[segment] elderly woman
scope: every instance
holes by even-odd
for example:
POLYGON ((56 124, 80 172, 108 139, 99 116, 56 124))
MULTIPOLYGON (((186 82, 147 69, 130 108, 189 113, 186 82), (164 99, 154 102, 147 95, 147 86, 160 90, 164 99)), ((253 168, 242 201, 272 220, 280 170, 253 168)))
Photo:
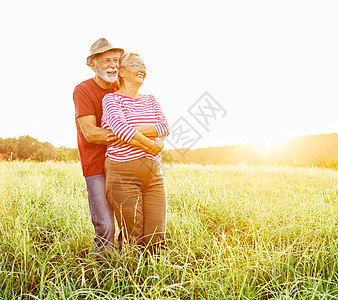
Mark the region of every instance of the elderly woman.
POLYGON ((114 134, 121 139, 119 143, 111 145, 107 148, 105 165, 107 198, 112 206, 125 243, 140 245, 145 247, 155 254, 164 253, 165 245, 166 215, 166 199, 164 183, 161 167, 161 158, 160 153, 163 148, 163 139, 169 134, 168 123, 162 112, 160 105, 154 96, 138 94, 146 75, 146 67, 138 54, 127 52, 120 57, 120 66, 119 75, 120 87, 118 91, 106 95, 102 101, 103 110, 102 127, 111 129, 114 134))

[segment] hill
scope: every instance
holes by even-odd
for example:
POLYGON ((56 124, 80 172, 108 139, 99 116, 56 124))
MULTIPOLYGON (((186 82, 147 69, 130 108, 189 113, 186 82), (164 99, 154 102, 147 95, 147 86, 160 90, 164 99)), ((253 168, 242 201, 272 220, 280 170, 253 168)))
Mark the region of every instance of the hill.
POLYGON ((171 149, 163 152, 163 160, 168 163, 174 162, 183 163, 218 164, 232 164, 242 162, 257 164, 276 164, 302 166, 313 166, 334 168, 338 168, 338 133, 331 134, 309 135, 285 140, 277 145, 269 147, 264 147, 254 144, 233 145, 218 147, 200 148, 195 150, 183 149, 171 149))

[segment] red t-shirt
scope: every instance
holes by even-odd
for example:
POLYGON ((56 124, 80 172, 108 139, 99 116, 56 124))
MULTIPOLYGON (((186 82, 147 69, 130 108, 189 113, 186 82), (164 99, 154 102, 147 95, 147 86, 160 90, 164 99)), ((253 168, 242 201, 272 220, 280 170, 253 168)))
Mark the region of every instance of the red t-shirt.
POLYGON ((73 95, 73 98, 75 106, 75 119, 77 130, 77 140, 81 163, 84 176, 88 176, 100 174, 104 174, 104 166, 106 146, 87 142, 77 122, 77 118, 81 116, 92 115, 96 116, 96 124, 99 128, 101 126, 102 110, 102 98, 109 93, 113 93, 118 90, 118 85, 115 81, 111 89, 102 89, 93 79, 89 79, 84 81, 75 87, 73 95))

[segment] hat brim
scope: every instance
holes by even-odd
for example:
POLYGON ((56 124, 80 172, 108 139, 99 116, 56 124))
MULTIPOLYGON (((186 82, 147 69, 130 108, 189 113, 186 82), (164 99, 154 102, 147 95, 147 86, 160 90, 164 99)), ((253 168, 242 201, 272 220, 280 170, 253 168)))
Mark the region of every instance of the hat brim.
POLYGON ((99 54, 101 54, 108 51, 113 50, 120 52, 122 55, 124 52, 125 51, 121 48, 110 47, 106 47, 104 48, 103 48, 87 57, 87 59, 86 63, 89 67, 90 63, 90 60, 95 56, 99 54))

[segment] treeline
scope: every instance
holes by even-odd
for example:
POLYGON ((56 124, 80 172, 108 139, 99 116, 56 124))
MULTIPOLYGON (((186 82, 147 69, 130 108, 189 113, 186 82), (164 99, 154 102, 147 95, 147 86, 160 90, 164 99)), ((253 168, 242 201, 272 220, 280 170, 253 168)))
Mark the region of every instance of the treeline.
MULTIPOLYGON (((331 168, 338 170, 338 132, 332 134, 312 135, 290 139, 285 141, 279 145, 269 148, 260 147, 252 144, 217 147, 202 148, 194 150, 184 149, 174 149, 163 151, 162 154, 163 162, 168 163, 188 163, 211 164, 235 164, 241 162, 256 164, 273 164, 299 166, 311 166, 331 168)), ((77 148, 72 148, 60 147, 56 148, 51 144, 47 142, 42 143, 35 139, 29 136, 21 136, 18 138, 8 138, 4 139, 0 138, 0 161, 24 160, 41 162, 49 160, 60 161, 79 161, 79 154, 77 148)))
POLYGON ((217 147, 202 148, 194 150, 182 149, 176 149, 164 151, 162 157, 164 162, 212 164, 235 164, 241 162, 256 164, 273 164, 299 166, 312 166, 338 169, 338 133, 331 134, 311 135, 289 139, 280 144, 270 148, 262 147, 252 144, 217 147))
POLYGON ((49 160, 62 161, 79 161, 79 154, 77 149, 72 148, 60 147, 56 148, 51 144, 47 142, 42 143, 36 139, 29 136, 21 136, 18 138, 8 138, 4 139, 0 138, 0 161, 6 161, 21 160, 34 161, 41 162, 49 160))

